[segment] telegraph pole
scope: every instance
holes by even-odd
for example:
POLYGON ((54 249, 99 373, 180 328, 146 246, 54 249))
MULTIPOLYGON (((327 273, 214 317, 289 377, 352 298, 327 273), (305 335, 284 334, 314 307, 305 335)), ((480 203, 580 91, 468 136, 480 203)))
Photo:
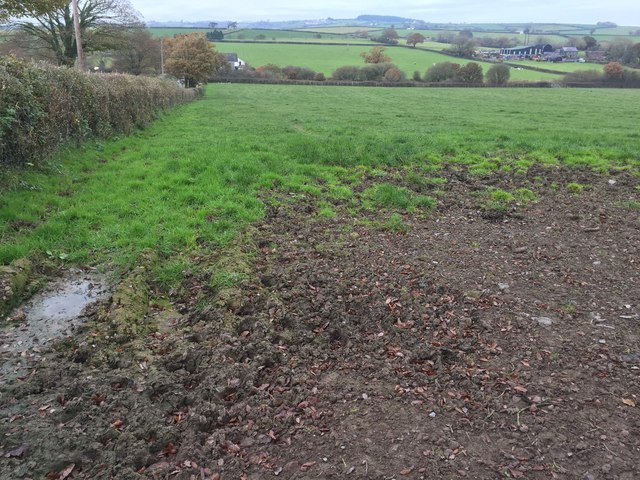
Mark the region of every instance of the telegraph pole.
POLYGON ((77 68, 82 71, 84 70, 84 58, 82 44, 82 39, 80 27, 80 17, 79 13, 78 0, 72 0, 73 11, 74 25, 74 29, 76 42, 77 52, 77 68))

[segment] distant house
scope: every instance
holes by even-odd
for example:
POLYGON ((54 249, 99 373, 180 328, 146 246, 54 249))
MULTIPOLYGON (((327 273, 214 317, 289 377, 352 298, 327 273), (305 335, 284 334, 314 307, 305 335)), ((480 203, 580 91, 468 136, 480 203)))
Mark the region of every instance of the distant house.
POLYGON ((242 59, 240 59, 236 53, 224 53, 225 56, 231 67, 236 70, 242 69, 246 64, 242 59))
POLYGON ((578 59, 578 49, 575 47, 560 47, 559 52, 562 56, 564 61, 577 61, 578 59))
POLYGON ((544 55, 545 53, 553 51, 553 47, 549 44, 539 44, 535 45, 518 46, 507 48, 503 48, 500 50, 500 54, 506 57, 511 57, 524 58, 544 55))
POLYGON ((562 47, 554 51, 543 54, 543 59, 547 61, 556 62, 575 62, 580 61, 578 49, 575 47, 562 47))

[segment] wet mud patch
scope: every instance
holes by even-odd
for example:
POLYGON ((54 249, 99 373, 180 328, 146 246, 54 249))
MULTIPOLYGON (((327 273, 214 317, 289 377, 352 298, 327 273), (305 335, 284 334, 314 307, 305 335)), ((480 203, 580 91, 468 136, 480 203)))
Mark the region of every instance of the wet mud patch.
POLYGON ((23 304, 12 311, 0 329, 0 357, 2 364, 0 369, 1 383, 23 376, 41 360, 43 352, 50 348, 54 341, 64 336, 72 335, 74 331, 84 320, 83 313, 87 307, 107 298, 110 293, 110 287, 105 276, 72 269, 61 277, 54 280, 23 304))
POLYGON ((208 479, 321 478, 632 479, 640 476, 637 459, 640 452, 640 281, 640 217, 627 203, 638 198, 639 178, 624 174, 612 179, 584 171, 532 170, 531 175, 478 178, 456 170, 441 172, 448 182, 438 185, 438 207, 428 215, 401 214, 408 228, 400 233, 381 227, 390 212, 357 210, 335 201, 335 218, 322 218, 314 198, 273 202, 249 239, 257 253, 252 268, 234 283, 233 302, 217 296, 210 277, 187 276, 180 298, 149 302, 144 324, 166 327, 130 331, 131 342, 114 335, 103 316, 95 315, 65 348, 56 350, 49 362, 28 378, 2 386, 0 473, 8 478, 151 478, 208 479), (525 205, 509 204, 499 218, 484 216, 481 192, 489 188, 534 190, 538 199, 525 205), (562 187, 572 182, 590 186, 578 195, 562 187))

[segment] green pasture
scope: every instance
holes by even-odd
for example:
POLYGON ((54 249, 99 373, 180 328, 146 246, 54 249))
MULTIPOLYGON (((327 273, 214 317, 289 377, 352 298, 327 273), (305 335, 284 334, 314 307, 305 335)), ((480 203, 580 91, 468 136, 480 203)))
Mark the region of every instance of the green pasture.
MULTIPOLYGON (((254 67, 272 63, 282 67, 291 65, 310 68, 318 72, 322 72, 329 78, 338 67, 346 65, 364 65, 361 53, 367 51, 372 47, 354 44, 349 46, 343 45, 299 45, 277 44, 253 44, 225 42, 225 51, 234 51, 244 60, 254 67)), ((444 62, 453 62, 465 64, 470 60, 456 58, 418 48, 394 47, 388 47, 385 53, 389 55, 394 63, 410 77, 416 69, 422 74, 435 63, 444 62)), ((558 75, 524 70, 520 71, 513 70, 511 80, 529 81, 548 80, 560 79, 558 75)), ((483 69, 487 69, 492 65, 483 61, 483 69)))
MULTIPOLYGON (((471 174, 483 176, 495 171, 522 172, 535 163, 587 166, 604 172, 616 167, 640 171, 639 90, 612 89, 366 88, 268 85, 218 84, 209 86, 204 99, 172 111, 146 129, 129 137, 107 142, 91 142, 64 152, 44 167, 6 174, 0 184, 0 265, 26 255, 61 263, 111 264, 110 268, 132 265, 144 247, 159 253, 161 262, 154 273, 159 284, 175 284, 189 264, 189 255, 209 255, 228 243, 246 225, 261 218, 272 191, 317 197, 327 202, 326 215, 333 201, 350 202, 365 171, 379 177, 381 184, 369 192, 365 200, 397 207, 397 192, 387 183, 390 175, 411 175, 428 183, 444 164, 467 165, 471 174)), ((433 199, 402 190, 402 208, 432 208, 433 199)))
POLYGON ((603 64, 571 62, 561 62, 555 63, 551 62, 524 60, 515 60, 507 62, 511 65, 519 65, 537 68, 552 70, 562 73, 566 73, 587 70, 602 70, 603 64))
POLYGON ((300 29, 300 31, 305 32, 336 34, 341 34, 341 35, 357 33, 357 32, 366 31, 372 33, 381 31, 384 28, 377 27, 355 26, 337 26, 335 27, 314 27, 306 29, 300 29))
POLYGON ((331 33, 325 33, 301 31, 289 30, 257 29, 239 29, 225 36, 225 39, 234 40, 261 40, 274 41, 312 41, 316 40, 327 41, 345 41, 345 36, 331 33), (263 35, 265 38, 261 39, 263 35))
POLYGON ((154 38, 168 38, 172 37, 176 35, 185 35, 193 33, 201 33, 206 34, 206 32, 213 30, 209 28, 148 28, 149 31, 154 38))

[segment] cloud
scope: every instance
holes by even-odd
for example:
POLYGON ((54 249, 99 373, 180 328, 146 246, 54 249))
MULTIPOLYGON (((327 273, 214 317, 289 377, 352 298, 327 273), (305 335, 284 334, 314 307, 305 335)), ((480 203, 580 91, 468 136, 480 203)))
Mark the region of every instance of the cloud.
POLYGON ((523 0, 401 0, 393 3, 388 0, 352 0, 348 2, 333 0, 303 3, 298 0, 247 0, 240 2, 219 3, 215 6, 206 3, 171 0, 158 1, 152 0, 132 0, 132 4, 148 20, 222 21, 227 20, 241 21, 315 19, 328 17, 339 18, 352 18, 364 14, 372 14, 402 16, 436 22, 471 22, 504 23, 510 22, 595 23, 599 21, 613 21, 623 25, 640 25, 640 12, 634 0, 612 0, 605 2, 598 0, 541 0, 534 2, 523 0))

